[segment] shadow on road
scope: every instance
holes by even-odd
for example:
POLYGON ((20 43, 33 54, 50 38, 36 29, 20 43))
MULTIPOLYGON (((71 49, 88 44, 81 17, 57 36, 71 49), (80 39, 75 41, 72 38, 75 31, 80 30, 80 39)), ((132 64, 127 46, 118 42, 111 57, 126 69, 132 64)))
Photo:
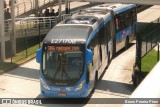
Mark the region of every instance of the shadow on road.
POLYGON ((94 89, 99 90, 103 90, 103 91, 115 93, 120 94, 131 95, 131 94, 134 90, 134 88, 132 84, 122 83, 113 81, 105 80, 99 80, 96 85, 96 88, 94 89))
POLYGON ((128 49, 124 48, 123 48, 119 51, 113 55, 113 59, 120 55, 124 52, 126 51, 134 45, 136 43, 130 43, 128 47, 126 48, 128 49))
MULTIPOLYGON (((50 98, 49 99, 47 98, 49 102, 48 103, 48 104, 42 106, 51 107, 57 104, 58 106, 62 107, 67 106, 71 107, 74 106, 70 104, 78 104, 75 106, 80 107, 85 106, 87 104, 99 104, 101 102, 105 104, 106 104, 106 100, 107 101, 111 98, 98 98, 101 97, 100 96, 94 98, 94 94, 98 94, 97 93, 97 90, 101 90, 99 91, 98 92, 100 92, 102 96, 103 94, 103 92, 108 94, 112 94, 118 98, 127 97, 125 96, 131 95, 132 91, 133 93, 134 87, 133 88, 132 84, 130 84, 118 82, 106 80, 102 80, 103 74, 100 79, 96 84, 95 91, 90 94, 88 98, 80 99, 62 99, 64 98, 60 99, 50 98)), ((117 53, 113 58, 115 58, 124 52, 125 52, 126 49, 123 49, 117 53)), ((43 100, 46 99, 42 96, 40 95, 36 97, 39 98, 43 100)), ((133 46, 134 44, 135 43, 131 43, 129 47, 129 48, 133 46)), ((105 71, 104 69, 104 75, 105 73, 106 69, 105 71)), ((47 102, 48 101, 44 102, 47 103, 47 102)), ((113 100, 112 97, 111 99, 113 100)))
POLYGON ((22 67, 20 67, 16 69, 6 73, 7 74, 11 74, 8 76, 14 76, 23 77, 21 78, 26 77, 24 78, 38 79, 39 81, 39 70, 35 69, 28 68, 22 67))

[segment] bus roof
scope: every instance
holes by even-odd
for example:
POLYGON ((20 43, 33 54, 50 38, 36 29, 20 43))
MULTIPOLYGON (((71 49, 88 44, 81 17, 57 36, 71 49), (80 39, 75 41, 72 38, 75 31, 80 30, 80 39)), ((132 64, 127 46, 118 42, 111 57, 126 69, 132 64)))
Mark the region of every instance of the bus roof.
POLYGON ((93 30, 91 26, 77 25, 58 25, 56 26, 50 30, 50 31, 44 39, 43 42, 46 43, 51 44, 49 43, 54 44, 58 44, 56 45, 61 44, 85 44, 89 36, 92 31, 93 30), (74 42, 73 43, 70 41, 74 40, 74 42))
MULTIPOLYGON (((88 39, 92 32, 96 33, 100 27, 100 25, 102 25, 104 24, 111 19, 110 10, 113 10, 115 15, 116 14, 117 14, 127 10, 134 7, 136 5, 132 4, 114 4, 110 5, 104 4, 102 5, 93 7, 82 11, 73 15, 71 18, 61 22, 53 28, 50 31, 45 38, 43 42, 47 43, 56 44, 69 44, 73 43, 76 44, 80 44, 84 43, 84 44, 89 40, 88 39), (71 40, 75 42, 70 42, 71 40)), ((90 40, 94 37, 90 37, 90 38, 89 41, 90 40)))

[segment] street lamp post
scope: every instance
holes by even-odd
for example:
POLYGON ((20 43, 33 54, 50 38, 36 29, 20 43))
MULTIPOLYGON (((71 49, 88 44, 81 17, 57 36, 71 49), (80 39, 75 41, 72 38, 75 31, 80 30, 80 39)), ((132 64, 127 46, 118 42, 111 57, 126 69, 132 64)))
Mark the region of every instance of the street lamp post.
POLYGON ((39 2, 40 1, 36 0, 32 3, 36 3, 34 4, 35 8, 35 16, 38 17, 39 8, 39 4, 38 6, 39 2))
POLYGON ((68 0, 68 1, 69 13, 70 15, 70 0, 68 0))

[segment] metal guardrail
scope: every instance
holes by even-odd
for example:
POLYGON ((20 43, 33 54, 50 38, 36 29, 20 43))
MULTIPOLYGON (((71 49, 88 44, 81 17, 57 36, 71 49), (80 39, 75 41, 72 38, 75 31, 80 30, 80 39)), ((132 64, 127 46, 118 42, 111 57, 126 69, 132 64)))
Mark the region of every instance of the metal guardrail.
MULTIPOLYGON (((140 85, 139 84, 149 71, 145 71, 144 68, 144 66, 148 68, 149 69, 150 69, 154 66, 152 65, 150 65, 146 63, 144 63, 143 58, 147 55, 148 55, 151 50, 156 46, 158 45, 159 47, 160 37, 160 18, 158 18, 158 19, 150 23, 147 23, 146 27, 140 31, 137 35, 136 42, 137 40, 136 45, 136 61, 134 67, 132 78, 133 80, 133 84, 136 86, 140 85)), ((159 49, 158 47, 157 55, 153 56, 149 56, 152 57, 152 64, 154 60, 155 63, 155 65, 158 60, 159 62, 159 49)))
MULTIPOLYGON (((14 39, 12 35, 12 31, 11 20, 6 20, 5 23, 5 40, 6 46, 5 46, 7 62, 15 62, 24 58, 28 58, 27 57, 35 52, 38 49, 37 44, 39 44, 39 47, 41 42, 45 36, 49 31, 51 29, 55 26, 58 22, 59 17, 55 17, 57 16, 53 17, 39 17, 21 18, 16 18, 15 25, 16 45, 16 57, 13 57, 13 51, 12 51, 14 47, 13 46, 14 39), (29 50, 33 50, 32 51, 33 53, 32 52, 31 54, 29 50), (33 47, 35 48, 31 48, 32 47, 33 47), (18 56, 18 60, 17 58, 18 56)), ((62 15, 62 19, 68 18, 71 15, 62 15)))
MULTIPOLYGON (((26 30, 28 31, 28 36, 38 36, 37 31, 41 30, 40 31, 41 33, 45 33, 45 34, 54 26, 58 23, 57 21, 57 17, 35 17, 31 18, 16 18, 16 24, 15 22, 16 30, 16 37, 19 38, 23 37, 23 35, 22 35, 25 29, 26 30)), ((6 36, 10 36, 9 35, 12 29, 12 27, 10 23, 11 23, 11 20, 5 20, 5 30, 6 36)))
POLYGON ((11 20, 6 20, 5 23, 5 43, 6 56, 7 62, 16 62, 24 58, 26 58, 30 55, 32 54, 38 49, 37 44, 39 44, 39 47, 41 42, 45 36, 53 26, 54 26, 58 23, 57 21, 57 17, 33 17, 29 18, 16 18, 15 28, 16 47, 16 55, 15 59, 13 56, 13 52, 14 46, 13 48, 14 39, 12 33, 12 27, 10 23, 11 23, 11 20), (33 51, 28 51, 31 49, 33 51), (30 48, 33 47, 35 48, 30 48), (31 52, 33 53, 30 53, 31 52))
MULTIPOLYGON (((36 9, 41 7, 47 4, 54 3, 58 3, 58 0, 17 0, 15 6, 15 15, 16 17, 26 13, 27 12, 31 11, 31 9, 33 13, 36 9)), ((9 7, 10 9, 12 8, 10 7, 9 7)))
MULTIPOLYGON (((23 37, 25 29, 26 30, 27 30, 28 37, 29 36, 36 36, 40 35, 38 33, 39 30, 41 33, 42 34, 47 34, 48 31, 54 26, 58 23, 58 17, 56 16, 52 17, 34 17, 20 18, 16 18, 15 20, 16 24, 15 22, 16 32, 16 37, 19 38, 23 37)), ((7 38, 8 36, 7 40, 9 40, 11 30, 12 30, 11 22, 10 18, 9 20, 5 20, 5 34, 7 38)), ((70 14, 66 14, 62 15, 62 16, 61 20, 65 20, 65 19, 70 17, 72 15, 70 14)))

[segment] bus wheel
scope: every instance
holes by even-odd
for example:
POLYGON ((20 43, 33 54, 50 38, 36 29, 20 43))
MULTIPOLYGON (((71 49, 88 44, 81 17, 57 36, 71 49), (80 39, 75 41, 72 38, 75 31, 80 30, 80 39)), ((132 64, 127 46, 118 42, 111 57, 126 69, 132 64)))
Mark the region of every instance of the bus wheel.
POLYGON ((127 36, 125 43, 125 49, 127 50, 129 47, 129 36, 127 36))

